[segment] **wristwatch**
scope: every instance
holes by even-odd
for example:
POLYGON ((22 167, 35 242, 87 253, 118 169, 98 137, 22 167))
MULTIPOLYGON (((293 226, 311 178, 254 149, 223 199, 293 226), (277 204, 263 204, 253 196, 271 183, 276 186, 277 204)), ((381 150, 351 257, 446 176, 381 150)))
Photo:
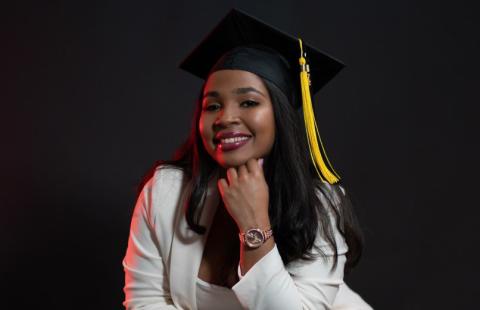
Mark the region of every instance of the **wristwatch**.
POLYGON ((253 228, 241 233, 239 233, 240 242, 244 245, 248 246, 250 248, 257 248, 259 247, 269 239, 273 234, 273 233, 272 229, 263 230, 259 228, 253 228))

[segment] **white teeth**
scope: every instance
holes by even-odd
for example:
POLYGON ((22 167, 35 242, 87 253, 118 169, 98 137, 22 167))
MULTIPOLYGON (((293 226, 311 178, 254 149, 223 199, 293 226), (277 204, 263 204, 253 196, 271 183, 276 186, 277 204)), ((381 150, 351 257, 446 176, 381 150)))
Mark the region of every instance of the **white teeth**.
POLYGON ((233 143, 246 140, 250 138, 248 137, 244 136, 242 137, 238 137, 223 139, 221 139, 221 142, 222 144, 233 143))

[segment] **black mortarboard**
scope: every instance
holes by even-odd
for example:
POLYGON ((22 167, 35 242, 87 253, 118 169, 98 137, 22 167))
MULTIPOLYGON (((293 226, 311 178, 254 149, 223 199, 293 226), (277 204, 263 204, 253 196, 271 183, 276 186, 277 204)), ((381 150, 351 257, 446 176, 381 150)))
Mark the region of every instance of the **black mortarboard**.
POLYGON ((268 80, 277 86, 296 107, 302 104, 309 148, 313 163, 321 179, 325 179, 332 184, 337 182, 339 178, 331 166, 327 157, 319 135, 313 111, 310 92, 314 94, 333 78, 344 66, 341 62, 303 42, 237 9, 232 9, 189 55, 180 65, 180 68, 189 72, 202 79, 206 80, 211 72, 223 69, 235 69, 248 71, 268 80))
MULTIPOLYGON (((237 9, 232 9, 203 40, 180 65, 180 68, 189 72, 202 79, 206 79, 217 61, 228 52, 239 46, 247 46, 262 45, 279 52, 288 63, 288 71, 293 82, 297 81, 299 72, 299 62, 300 52, 298 39, 287 34, 237 9)), ((343 68, 344 64, 323 52, 303 42, 303 49, 306 53, 310 69, 311 93, 315 94, 343 68)), ((237 65, 255 66, 244 61, 239 60, 237 48, 237 57, 229 57, 237 61, 237 65)), ((283 89, 282 85, 276 85, 283 89)), ((250 49, 250 53, 255 52, 250 49)))

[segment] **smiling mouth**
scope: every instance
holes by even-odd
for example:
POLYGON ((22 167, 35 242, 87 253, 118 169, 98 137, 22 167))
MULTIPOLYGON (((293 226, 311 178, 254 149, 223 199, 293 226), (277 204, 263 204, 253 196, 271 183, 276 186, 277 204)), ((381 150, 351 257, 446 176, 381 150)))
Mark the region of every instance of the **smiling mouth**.
POLYGON ((237 149, 246 144, 251 138, 251 136, 241 136, 243 137, 238 137, 221 139, 216 141, 217 148, 223 151, 229 151, 237 149))
POLYGON ((228 138, 220 139, 216 139, 218 144, 229 144, 238 142, 242 141, 247 140, 251 137, 247 136, 242 136, 240 137, 228 138))
POLYGON ((224 138, 213 138, 213 143, 216 145, 220 144, 224 144, 233 143, 241 141, 246 140, 252 137, 251 135, 242 135, 240 136, 224 138))

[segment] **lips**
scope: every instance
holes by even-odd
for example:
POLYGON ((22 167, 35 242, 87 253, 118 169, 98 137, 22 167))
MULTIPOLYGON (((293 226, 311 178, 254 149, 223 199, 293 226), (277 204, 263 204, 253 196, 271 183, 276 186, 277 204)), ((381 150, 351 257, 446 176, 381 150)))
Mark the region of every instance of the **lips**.
POLYGON ((252 136, 251 135, 239 132, 220 132, 215 136, 214 141, 215 144, 218 145, 218 148, 223 151, 230 151, 239 148, 244 145, 249 141, 252 136))
POLYGON ((224 142, 224 140, 218 144, 218 147, 220 150, 225 152, 234 150, 239 148, 248 143, 248 141, 252 138, 248 137, 243 138, 245 139, 239 140, 234 140, 233 142, 229 141, 228 140, 224 142))
POLYGON ((218 144, 223 141, 220 140, 233 139, 238 139, 236 140, 246 137, 251 137, 251 135, 245 133, 239 132, 220 132, 216 134, 214 140, 213 138, 213 142, 216 144, 218 144))

